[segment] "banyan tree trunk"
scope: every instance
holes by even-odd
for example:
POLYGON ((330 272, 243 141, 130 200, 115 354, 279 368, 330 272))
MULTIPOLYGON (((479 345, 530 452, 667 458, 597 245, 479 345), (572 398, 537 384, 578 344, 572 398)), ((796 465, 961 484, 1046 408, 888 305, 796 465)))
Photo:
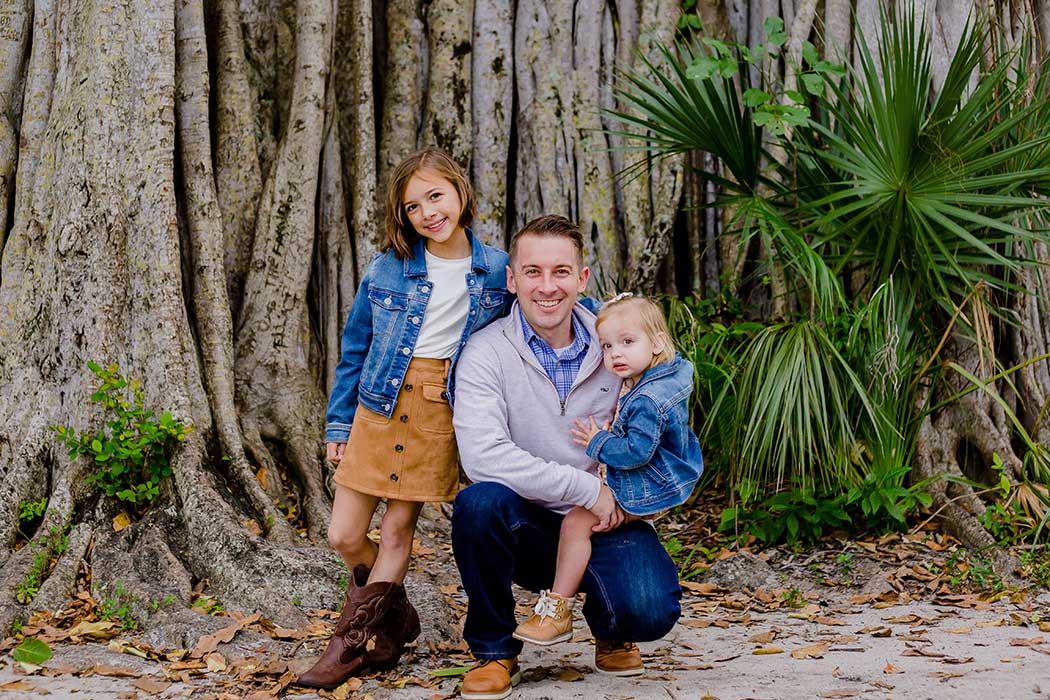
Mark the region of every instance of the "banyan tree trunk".
POLYGON ((361 274, 380 243, 384 177, 400 158, 424 144, 445 147, 469 168, 479 194, 478 236, 500 246, 524 220, 543 213, 564 213, 582 222, 589 260, 610 290, 615 283, 651 288, 669 248, 681 186, 681 166, 673 161, 654 165, 648 176, 626 184, 615 177, 628 162, 610 135, 614 69, 641 65, 636 52, 671 39, 678 5, 674 0, 586 2, 298 0, 164 0, 133 4, 114 0, 15 0, 0 11, 0 467, 0 630, 34 609, 61 607, 85 565, 95 586, 120 585, 135 597, 140 617, 171 594, 185 605, 200 582, 228 608, 260 610, 285 626, 303 622, 302 608, 336 605, 344 569, 325 543, 330 504, 322 455, 324 403, 338 355, 341 330, 361 274), (147 406, 194 426, 173 456, 172 473, 154 503, 118 532, 111 522, 122 509, 84 482, 95 467, 85 459, 70 460, 51 426, 99 430, 105 418, 90 397, 97 384, 86 363, 118 364, 123 374, 142 380, 147 406), (68 533, 65 551, 53 552, 38 593, 28 597, 19 587, 55 532, 68 533), (20 505, 48 497, 46 513, 31 533, 21 531, 20 505))

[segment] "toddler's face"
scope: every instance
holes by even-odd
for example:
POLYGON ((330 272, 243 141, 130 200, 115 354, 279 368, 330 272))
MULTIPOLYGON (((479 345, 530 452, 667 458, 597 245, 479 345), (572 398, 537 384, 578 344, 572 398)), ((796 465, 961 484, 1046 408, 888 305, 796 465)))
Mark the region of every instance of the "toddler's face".
POLYGON ((661 353, 664 348, 662 340, 650 338, 641 326, 620 315, 614 315, 603 321, 598 330, 599 339, 603 350, 603 360, 606 368, 621 378, 635 380, 650 367, 655 356, 661 353))

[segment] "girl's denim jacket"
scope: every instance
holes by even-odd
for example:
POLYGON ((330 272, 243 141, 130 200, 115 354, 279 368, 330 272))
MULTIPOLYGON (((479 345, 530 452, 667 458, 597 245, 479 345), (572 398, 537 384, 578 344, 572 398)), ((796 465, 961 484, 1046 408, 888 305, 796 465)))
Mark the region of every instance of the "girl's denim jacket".
POLYGON ((608 431, 600 431, 589 443, 586 454, 607 465, 606 476, 608 484, 621 508, 631 515, 650 515, 680 504, 687 500, 703 470, 702 454, 698 439, 689 426, 689 411, 688 402, 693 386, 693 365, 677 354, 671 362, 658 364, 645 372, 634 387, 620 399, 618 416, 608 431))
MULTIPOLYGON (((326 415, 326 442, 347 442, 358 403, 379 414, 390 418, 395 408, 398 394, 414 351, 432 287, 428 280, 424 251, 425 240, 420 238, 413 247, 413 256, 399 261, 392 251, 376 255, 370 265, 358 289, 342 335, 340 360, 337 366, 326 415)), ((469 297, 469 310, 459 345, 452 359, 453 366, 470 335, 497 318, 507 315, 512 300, 506 289, 506 266, 509 258, 505 252, 481 243, 468 228, 472 261, 466 280, 469 297)), ((454 374, 450 369, 447 391, 452 396, 454 374)))

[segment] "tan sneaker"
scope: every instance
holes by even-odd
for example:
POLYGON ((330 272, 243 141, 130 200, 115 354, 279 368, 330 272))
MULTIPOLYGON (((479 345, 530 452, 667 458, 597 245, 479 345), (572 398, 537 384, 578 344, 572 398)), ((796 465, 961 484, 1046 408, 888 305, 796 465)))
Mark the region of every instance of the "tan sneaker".
POLYGON ((463 678, 460 694, 466 700, 498 700, 508 697, 512 691, 512 687, 520 682, 521 674, 516 657, 509 659, 491 659, 478 661, 470 671, 463 678))
POLYGON ((595 640, 595 667, 597 671, 608 674, 622 676, 629 676, 640 675, 645 671, 640 651, 637 645, 632 642, 623 642, 595 640))
POLYGON ((545 590, 540 592, 540 597, 534 609, 534 614, 516 628, 513 637, 523 641, 545 646, 568 640, 572 637, 572 614, 573 598, 566 598, 545 590))

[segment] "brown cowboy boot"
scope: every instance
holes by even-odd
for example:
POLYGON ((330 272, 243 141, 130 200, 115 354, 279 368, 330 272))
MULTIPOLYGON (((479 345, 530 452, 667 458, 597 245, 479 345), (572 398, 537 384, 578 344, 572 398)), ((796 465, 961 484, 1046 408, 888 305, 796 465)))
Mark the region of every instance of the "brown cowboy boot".
POLYGON ((369 655, 369 666, 377 670, 387 670, 396 666, 404 650, 405 645, 415 640, 421 632, 419 616, 409 600, 403 585, 398 585, 391 605, 385 617, 381 619, 376 630, 375 646, 369 655))
POLYGON ((334 689, 351 677, 363 673, 368 668, 370 655, 369 642, 375 635, 381 620, 394 602, 400 584, 389 582, 379 582, 363 585, 367 580, 368 568, 360 565, 353 570, 353 579, 349 585, 340 617, 332 637, 322 656, 313 667, 296 681, 298 686, 330 689, 334 689))

